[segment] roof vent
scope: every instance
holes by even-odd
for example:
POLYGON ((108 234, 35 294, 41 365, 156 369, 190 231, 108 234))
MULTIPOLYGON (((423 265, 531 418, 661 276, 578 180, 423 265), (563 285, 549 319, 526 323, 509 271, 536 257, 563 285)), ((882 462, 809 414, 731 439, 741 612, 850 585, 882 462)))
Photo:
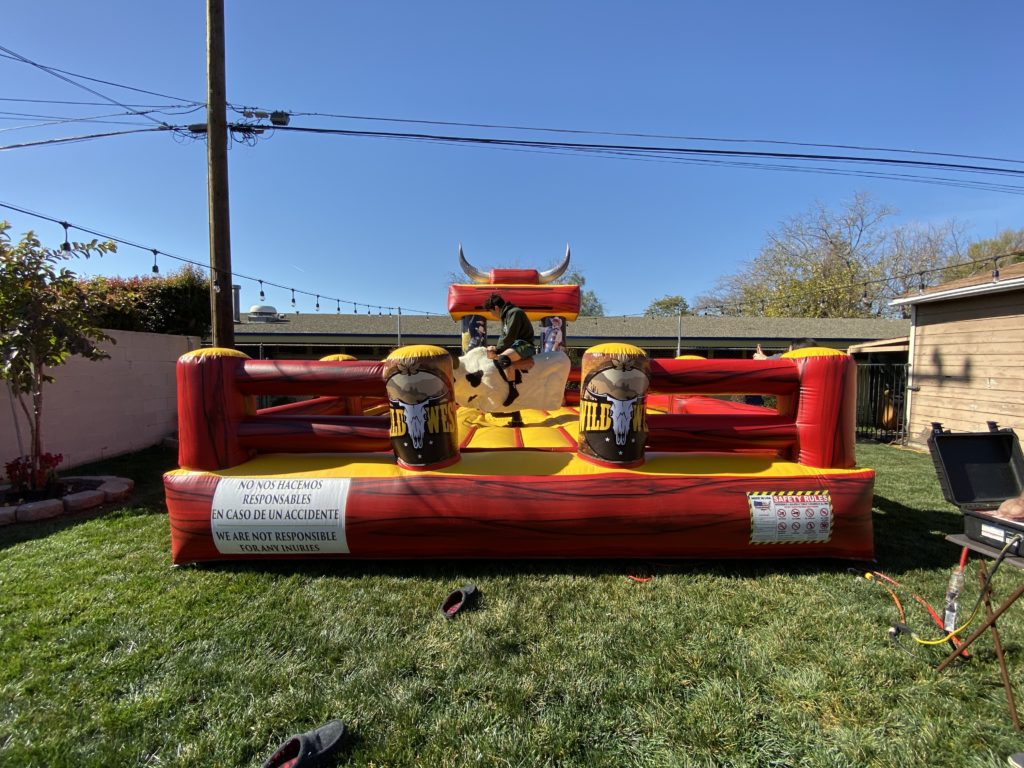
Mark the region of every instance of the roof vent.
POLYGON ((268 305, 254 305, 250 307, 247 319, 249 323, 263 323, 276 322, 280 321, 281 317, 275 307, 268 305))

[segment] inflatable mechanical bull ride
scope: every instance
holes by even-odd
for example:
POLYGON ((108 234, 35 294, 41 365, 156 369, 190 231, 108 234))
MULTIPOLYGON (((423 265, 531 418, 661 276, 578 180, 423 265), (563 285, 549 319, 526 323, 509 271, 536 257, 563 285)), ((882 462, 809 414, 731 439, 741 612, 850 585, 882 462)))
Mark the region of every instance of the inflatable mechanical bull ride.
MULTIPOLYGON (((397 348, 383 361, 358 360, 341 355, 317 361, 253 360, 232 349, 201 349, 182 356, 177 365, 180 467, 164 477, 175 564, 248 558, 845 558, 861 560, 873 558, 871 511, 874 472, 854 467, 855 365, 849 356, 827 348, 800 349, 771 360, 650 359, 640 347, 608 342, 586 350, 576 372, 563 349, 539 353, 517 387, 522 426, 513 426, 504 403, 509 388, 481 346, 456 359, 439 347, 420 345, 397 348), (775 408, 739 404, 713 397, 739 394, 774 395, 775 408), (257 409, 259 396, 314 396, 299 402, 257 409)), ((550 271, 495 269, 486 274, 467 263, 460 247, 459 260, 472 282, 449 287, 449 314, 480 324, 485 299, 495 291, 525 310, 533 322, 557 316, 560 335, 579 312, 579 286, 551 284, 569 265, 570 253, 550 271)))

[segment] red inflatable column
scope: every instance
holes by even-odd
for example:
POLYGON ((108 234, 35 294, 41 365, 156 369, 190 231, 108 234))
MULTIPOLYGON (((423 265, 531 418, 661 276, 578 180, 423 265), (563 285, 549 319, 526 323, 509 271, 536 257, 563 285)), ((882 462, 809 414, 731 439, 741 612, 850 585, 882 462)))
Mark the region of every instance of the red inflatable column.
POLYGON ((414 345, 397 349, 385 359, 384 378, 389 402, 391 443, 398 464, 407 469, 422 470, 444 468, 459 461, 457 406, 454 395, 453 366, 451 356, 442 348, 430 345, 414 345))
POLYGON ((249 356, 232 349, 218 348, 204 348, 183 355, 177 362, 178 409, 179 431, 179 463, 182 468, 196 470, 218 470, 238 465, 249 459, 252 453, 239 444, 237 426, 242 419, 255 414, 255 397, 240 394, 235 385, 240 370, 249 356))
POLYGON ((856 363, 849 355, 832 349, 816 347, 796 350, 785 353, 782 357, 794 360, 799 368, 799 393, 797 397, 795 420, 798 438, 798 454, 795 458, 800 465, 825 468, 854 468, 855 462, 856 363))
POLYGON ((646 398, 650 383, 650 366, 646 353, 640 348, 625 343, 608 343, 589 348, 582 358, 578 453, 582 458, 601 465, 626 468, 642 465, 645 459, 644 453, 648 430, 646 420, 646 398))

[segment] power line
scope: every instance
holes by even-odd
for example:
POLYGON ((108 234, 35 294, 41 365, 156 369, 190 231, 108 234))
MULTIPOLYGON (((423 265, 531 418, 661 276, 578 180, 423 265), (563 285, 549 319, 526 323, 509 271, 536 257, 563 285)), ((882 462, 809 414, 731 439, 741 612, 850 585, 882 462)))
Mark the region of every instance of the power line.
POLYGON ((1000 192, 1011 194, 1024 194, 1024 186, 955 178, 824 167, 804 167, 774 163, 759 163, 747 161, 731 161, 700 158, 646 157, 639 153, 619 152, 577 152, 569 150, 516 148, 512 147, 496 147, 505 151, 541 154, 553 154, 565 156, 580 154, 609 159, 624 159, 639 162, 670 163, 697 165, 713 165, 758 170, 780 171, 880 179, 884 180, 903 181, 941 186, 1000 192))
MULTIPOLYGON (((1 45, 0 50, 11 58, 39 69, 69 84, 81 89, 124 109, 154 122, 168 130, 179 131, 163 121, 157 119, 146 113, 134 110, 122 103, 100 92, 67 77, 60 71, 35 62, 1 45)), ((159 95, 165 98, 174 98, 154 93, 150 95, 159 95)))
MULTIPOLYGON (((599 156, 663 162, 682 162, 729 165, 765 170, 782 170, 910 181, 936 185, 977 189, 1012 194, 1024 194, 1024 187, 976 180, 906 174, 885 174, 875 171, 840 169, 825 167, 803 168, 782 165, 777 161, 790 160, 810 162, 830 162, 901 167, 920 170, 945 170, 957 173, 971 173, 1017 177, 1024 176, 1024 170, 967 164, 890 158, 802 153, 783 153, 758 151, 634 145, 619 145, 510 139, 319 128, 293 126, 255 127, 250 123, 235 123, 228 127, 250 137, 262 130, 282 130, 316 134, 416 141, 464 146, 485 146, 523 151, 589 154, 599 156), (756 158, 773 164, 754 163, 756 158)), ((190 128, 201 133, 202 125, 190 128)))
MULTIPOLYGON (((6 58, 23 63, 28 63, 50 73, 58 73, 76 78, 136 92, 168 99, 193 105, 205 106, 205 102, 181 98, 157 92, 92 77, 49 66, 38 64, 0 45, 0 57, 6 58)), ((109 100, 105 95, 90 91, 101 98, 109 100)), ((71 84, 83 87, 76 83, 71 84)))
MULTIPOLYGON (((94 106, 108 106, 109 102, 80 101, 7 97, 0 97, 0 101, 19 103, 29 103, 55 105, 94 106)), ((130 108, 159 110, 181 108, 194 105, 200 108, 205 107, 205 103, 185 102, 176 104, 127 104, 130 108)), ((78 77, 85 77, 80 75, 74 75, 78 77)))
MULTIPOLYGON (((311 112, 289 111, 291 116, 315 116, 339 119, 475 128, 528 131, 561 134, 591 135, 707 142, 712 143, 761 144, 883 152, 1002 162, 1024 165, 1024 160, 1019 160, 999 157, 913 149, 844 144, 820 143, 759 138, 712 137, 638 132, 623 132, 528 126, 521 125, 449 121, 311 112)), ((232 109, 240 113, 266 110, 250 107, 242 107, 229 104, 232 109)))
MULTIPOLYGON (((78 225, 50 216, 8 203, 0 202, 0 207, 57 224, 65 228, 79 231, 123 245, 145 251, 154 256, 154 265, 157 257, 161 256, 201 268, 209 272, 213 271, 210 265, 122 238, 78 225)), ((315 293, 236 272, 226 277, 248 280, 259 284, 262 300, 265 285, 291 292, 294 307, 294 295, 298 294, 316 298, 318 307, 320 299, 335 303, 340 314, 340 304, 351 304, 354 308, 365 307, 368 314, 371 309, 386 310, 390 312, 422 314, 428 316, 438 315, 436 313, 399 306, 393 306, 362 302, 330 296, 323 293, 315 293)))
MULTIPOLYGON (((4 132, 59 125, 64 125, 72 123, 84 123, 108 125, 129 125, 136 126, 140 124, 136 121, 114 120, 108 118, 129 116, 136 113, 124 112, 78 117, 71 117, 0 111, 0 120, 15 120, 25 118, 33 118, 45 120, 42 122, 12 126, 5 128, 0 128, 0 132, 4 132)), ((187 114, 187 112, 179 112, 178 115, 187 114)))
POLYGON ((95 139, 141 133, 160 131, 173 130, 162 126, 157 127, 99 133, 70 137, 42 140, 10 145, 0 146, 0 151, 5 151, 40 146, 81 142, 95 139))
POLYGON ((290 126, 275 126, 274 130, 345 136, 389 138, 407 140, 457 144, 462 143, 502 146, 550 148, 597 151, 620 151, 669 156, 745 157, 750 158, 841 162, 875 164, 937 170, 948 170, 1024 177, 1024 169, 1014 169, 970 164, 864 156, 748 150, 732 150, 691 147, 656 146, 542 141, 537 140, 455 136, 451 135, 367 131, 290 126))
MULTIPOLYGON (((764 144, 781 146, 810 147, 953 158, 1024 165, 1024 160, 984 155, 866 145, 827 143, 759 138, 716 137, 640 132, 623 132, 479 122, 467 122, 343 114, 311 111, 292 111, 289 115, 302 116, 315 116, 339 119, 459 127, 526 131, 573 135, 615 136, 652 139, 665 139, 736 144, 764 144)), ((168 99, 202 108, 205 102, 182 98, 36 63, 0 45, 0 56, 32 65, 52 74, 58 73, 81 79, 168 99)), ((824 159, 837 160, 844 162, 878 162, 878 159, 858 158, 844 158, 840 156, 824 156, 824 159)), ((100 97, 125 108, 129 107, 77 83, 61 78, 100 97)), ((271 111, 235 105, 228 102, 228 106, 239 112, 256 112, 271 111)), ((794 153, 776 153, 781 157, 800 157, 804 155, 794 153)), ((772 157, 775 153, 751 153, 752 156, 772 157)), ((43 103, 76 103, 54 101, 21 99, 43 103)), ((917 161, 923 168, 935 165, 930 161, 917 161)), ((944 167, 954 168, 957 164, 940 164, 944 167)), ((152 105, 136 105, 142 107, 152 108, 152 105)), ((715 151, 691 149, 711 153, 715 151)))
MULTIPOLYGON (((1009 163, 1024 165, 1024 160, 995 156, 866 145, 801 141, 761 138, 715 137, 694 135, 584 129, 478 122, 469 122, 345 114, 314 111, 289 111, 292 116, 314 116, 336 119, 505 130, 513 130, 572 135, 614 136, 653 139, 665 139, 736 144, 764 144, 782 146, 809 147, 930 156, 1009 163)), ((206 102, 178 97, 36 63, 0 45, 0 57, 31 64, 52 74, 56 73, 136 92, 156 96, 203 108, 206 102)), ((31 99, 16 99, 5 97, 0 99, 40 103, 94 105, 98 103, 31 99)), ((238 112, 271 112, 262 108, 240 106, 227 102, 227 106, 238 112)), ((90 91, 108 102, 113 101, 102 94, 90 91)), ((143 108, 151 108, 164 105, 131 105, 143 108)), ((71 84, 84 87, 77 83, 71 84)))

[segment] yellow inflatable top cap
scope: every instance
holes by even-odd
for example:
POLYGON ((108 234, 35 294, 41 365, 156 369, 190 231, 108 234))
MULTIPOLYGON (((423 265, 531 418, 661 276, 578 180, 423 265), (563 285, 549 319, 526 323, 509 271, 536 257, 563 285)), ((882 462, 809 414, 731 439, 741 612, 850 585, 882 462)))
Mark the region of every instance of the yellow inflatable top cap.
POLYGON ((781 355, 782 358, 797 359, 816 356, 845 356, 846 353, 831 348, 819 347, 808 347, 799 349, 787 351, 781 355))
POLYGON ((702 360, 707 359, 703 356, 699 355, 679 355, 673 359, 680 360, 702 360))
POLYGON ((391 360, 447 356, 450 354, 444 349, 434 345, 427 345, 426 344, 405 346, 395 350, 388 355, 386 360, 391 360))
POLYGON ((251 359, 248 355, 235 349, 215 347, 208 347, 195 350, 184 354, 178 359, 186 359, 208 357, 233 357, 247 359, 251 359))
POLYGON ((325 356, 319 359, 321 361, 353 361, 358 358, 348 354, 339 353, 325 356))
POLYGON ((610 342, 597 345, 588 349, 585 354, 590 355, 613 355, 646 356, 646 352, 642 349, 636 346, 627 343, 619 342, 610 342))

